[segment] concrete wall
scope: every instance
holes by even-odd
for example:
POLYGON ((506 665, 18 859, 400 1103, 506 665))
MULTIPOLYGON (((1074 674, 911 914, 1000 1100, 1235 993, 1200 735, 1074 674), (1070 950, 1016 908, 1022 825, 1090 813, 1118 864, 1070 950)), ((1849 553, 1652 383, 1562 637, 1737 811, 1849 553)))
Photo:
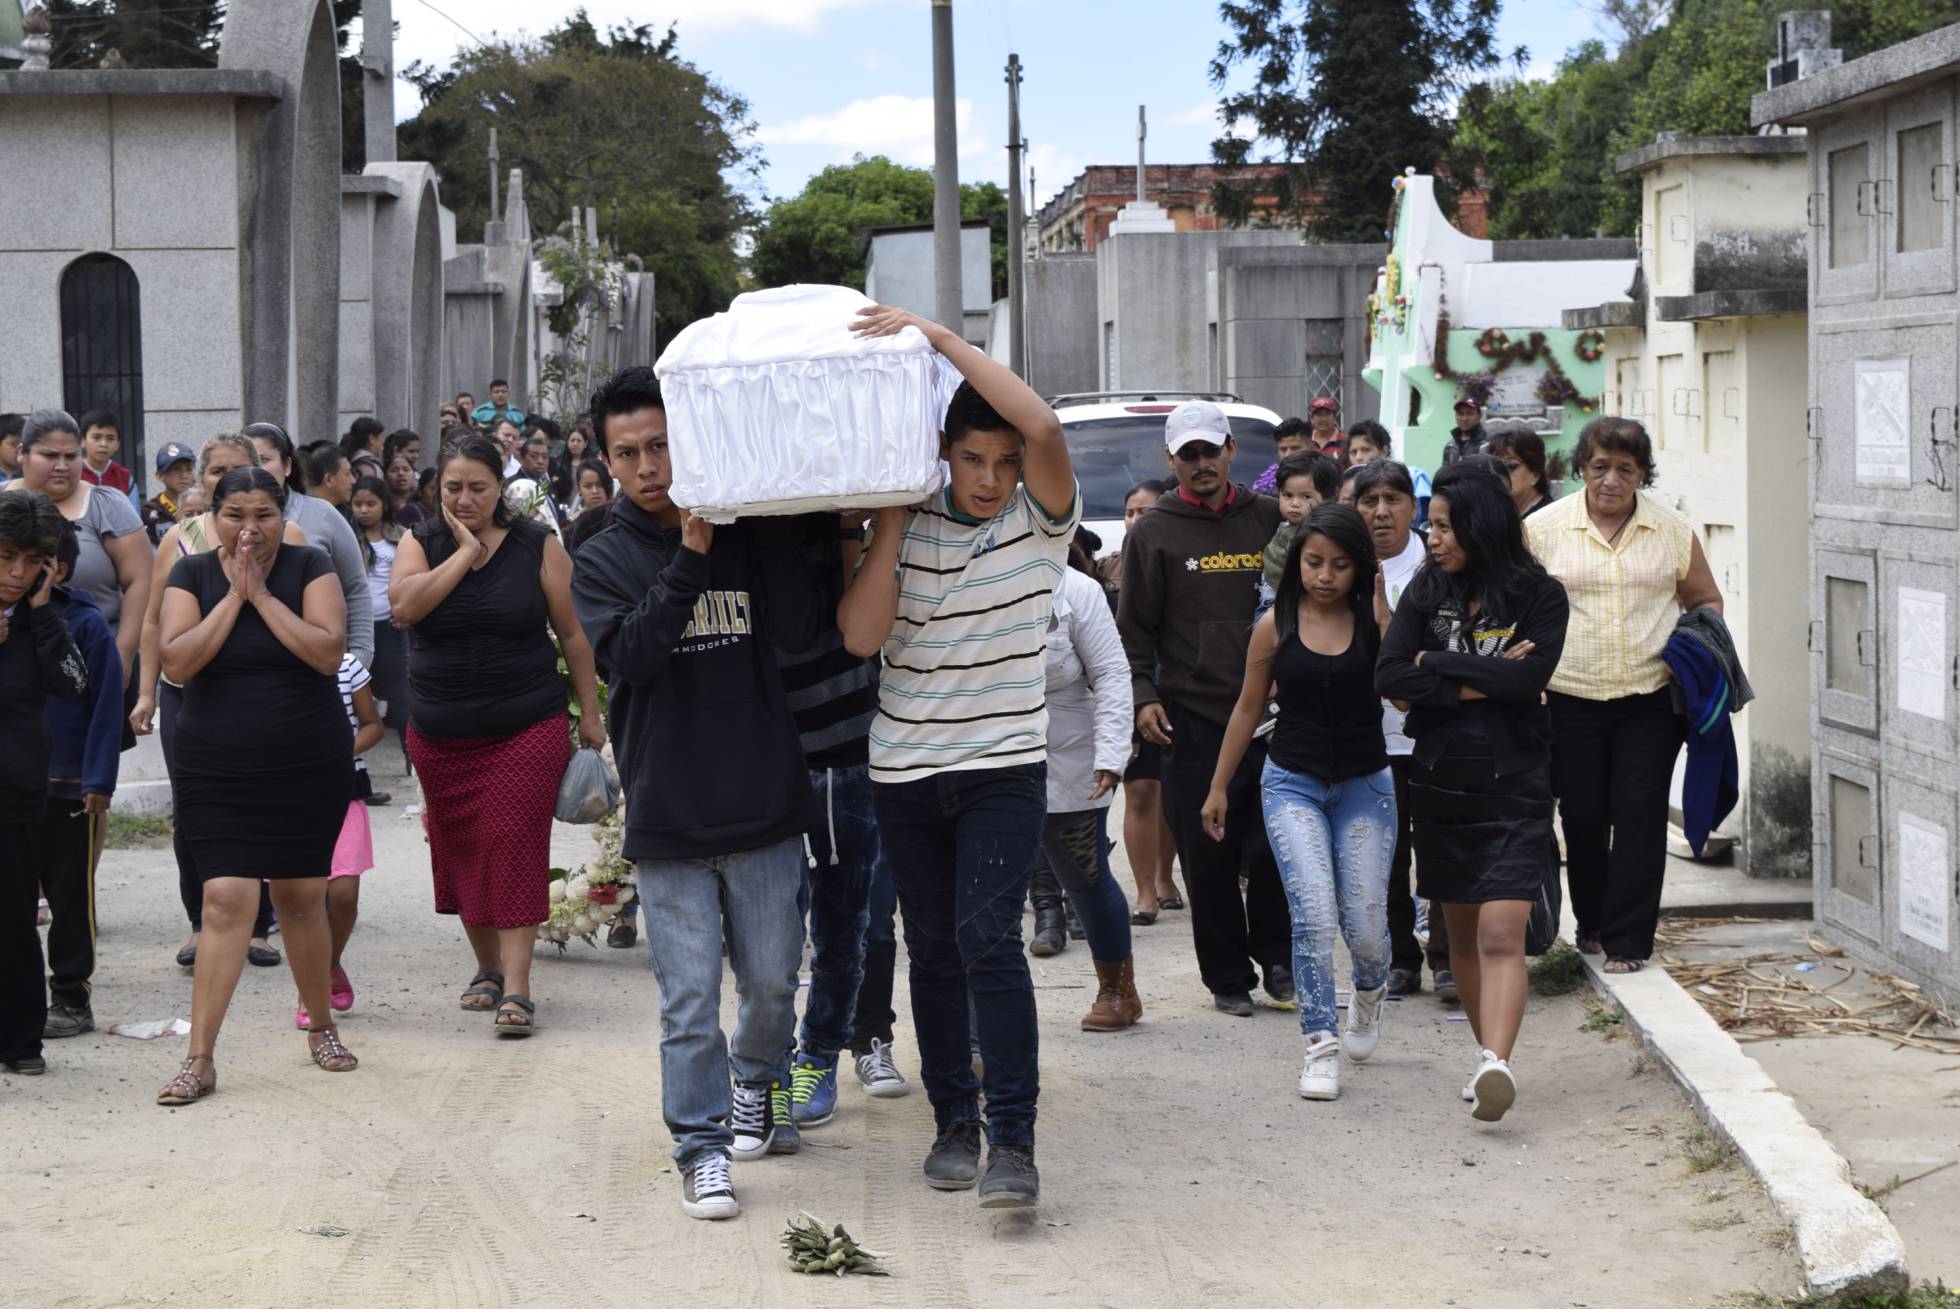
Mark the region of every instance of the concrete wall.
POLYGON ((167 439, 196 443, 220 428, 239 426, 245 386, 241 338, 241 215, 238 97, 216 88, 247 85, 209 72, 200 74, 0 73, 0 176, 35 179, 34 184, 0 187, 0 297, 8 307, 7 329, 0 333, 0 404, 18 410, 63 403, 63 355, 59 292, 62 273, 80 254, 107 252, 127 262, 138 281, 144 398, 141 449, 127 436, 121 459, 147 481, 148 452, 167 439), (129 94, 87 94, 121 76, 129 94), (46 78, 80 78, 55 91, 46 78))
POLYGON ((1207 278, 1212 253, 1234 247, 1299 247, 1298 232, 1275 230, 1235 230, 1205 233, 1131 234, 1108 237, 1097 248, 1097 356, 1099 389, 1213 389, 1214 353, 1208 305, 1213 301, 1207 278))
MULTIPOLYGON (((1372 245, 1293 245, 1218 248, 1208 256, 1207 284, 1214 289, 1211 318, 1219 355, 1211 367, 1215 385, 1285 416, 1304 416, 1311 398, 1306 374, 1307 334, 1329 320, 1339 320, 1342 365, 1335 391, 1344 423, 1377 417, 1379 396, 1361 377, 1368 350, 1366 301, 1387 247, 1372 245)), ((1314 393, 1326 389, 1316 380, 1314 393)))
POLYGON ((1097 255, 1049 255, 1025 263, 1028 385, 1043 396, 1100 389, 1097 255))
MULTIPOLYGON (((875 302, 905 309, 930 319, 936 314, 936 299, 932 233, 929 229, 874 233, 870 239, 864 291, 875 302)), ((989 229, 982 225, 961 229, 962 304, 965 314, 964 337, 984 346, 986 326, 992 303, 991 247, 989 229)))

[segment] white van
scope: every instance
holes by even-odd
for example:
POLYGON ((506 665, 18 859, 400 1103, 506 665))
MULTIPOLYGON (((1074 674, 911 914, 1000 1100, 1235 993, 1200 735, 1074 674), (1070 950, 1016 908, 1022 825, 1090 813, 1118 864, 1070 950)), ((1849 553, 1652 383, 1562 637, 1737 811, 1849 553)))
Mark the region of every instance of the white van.
POLYGON ((1166 417, 1183 401, 1199 399, 1219 404, 1232 428, 1235 450, 1230 479, 1250 486, 1276 459, 1274 429, 1281 420, 1278 414, 1228 393, 1164 390, 1144 392, 1102 392, 1058 395, 1047 399, 1061 421, 1083 500, 1083 525, 1101 539, 1103 555, 1119 553, 1124 535, 1123 510, 1125 496, 1132 487, 1145 480, 1172 481, 1163 436, 1166 417))

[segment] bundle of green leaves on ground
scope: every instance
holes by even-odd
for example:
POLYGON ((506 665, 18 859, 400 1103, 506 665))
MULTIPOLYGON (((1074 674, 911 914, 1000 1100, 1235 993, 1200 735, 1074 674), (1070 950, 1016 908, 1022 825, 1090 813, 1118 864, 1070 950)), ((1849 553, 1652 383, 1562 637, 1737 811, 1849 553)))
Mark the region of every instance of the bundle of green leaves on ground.
POLYGON ((840 1222, 832 1227, 807 1212, 802 1212, 788 1222, 782 1238, 791 1267, 801 1273, 833 1273, 839 1276, 850 1273, 880 1276, 890 1275, 879 1261, 885 1256, 859 1247, 840 1222))

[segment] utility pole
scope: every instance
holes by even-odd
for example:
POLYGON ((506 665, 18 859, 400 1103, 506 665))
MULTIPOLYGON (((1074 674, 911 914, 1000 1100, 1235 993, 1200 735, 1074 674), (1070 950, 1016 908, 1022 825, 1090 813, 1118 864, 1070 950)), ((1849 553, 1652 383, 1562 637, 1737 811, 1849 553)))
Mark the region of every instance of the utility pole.
POLYGON ((960 220, 961 212, 957 167, 957 125, 956 121, 952 0, 932 0, 932 24, 935 152, 934 237, 935 316, 940 323, 963 336, 964 326, 960 220))
POLYGON ((488 222, 501 222, 501 215, 498 199, 498 187, 499 157, 496 127, 490 127, 488 131, 488 153, 490 186, 488 222))
POLYGON ((1008 288, 1010 336, 1008 361, 1010 369, 1025 380, 1027 373, 1027 358, 1024 327, 1026 318, 1024 255, 1024 223, 1023 200, 1020 178, 1024 144, 1021 139, 1018 96, 1022 75, 1018 54, 1010 53, 1006 73, 1008 89, 1008 123, 1010 164, 1008 202, 1008 237, 1009 243, 1008 288))

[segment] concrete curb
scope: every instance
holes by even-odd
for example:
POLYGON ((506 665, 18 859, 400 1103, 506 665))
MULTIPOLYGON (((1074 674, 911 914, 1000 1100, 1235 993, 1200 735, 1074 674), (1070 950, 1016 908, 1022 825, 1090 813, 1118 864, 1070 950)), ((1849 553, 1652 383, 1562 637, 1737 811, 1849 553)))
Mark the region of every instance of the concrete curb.
POLYGON ((1772 1080, 1676 981, 1656 964, 1634 974, 1606 975, 1599 970, 1600 956, 1586 956, 1585 964, 1596 991, 1622 1008, 1627 1024, 1681 1084, 1701 1118, 1734 1146, 1793 1228, 1808 1293, 1822 1295, 1903 1292, 1909 1283, 1902 1239, 1886 1215, 1852 1185, 1848 1164, 1772 1080))

